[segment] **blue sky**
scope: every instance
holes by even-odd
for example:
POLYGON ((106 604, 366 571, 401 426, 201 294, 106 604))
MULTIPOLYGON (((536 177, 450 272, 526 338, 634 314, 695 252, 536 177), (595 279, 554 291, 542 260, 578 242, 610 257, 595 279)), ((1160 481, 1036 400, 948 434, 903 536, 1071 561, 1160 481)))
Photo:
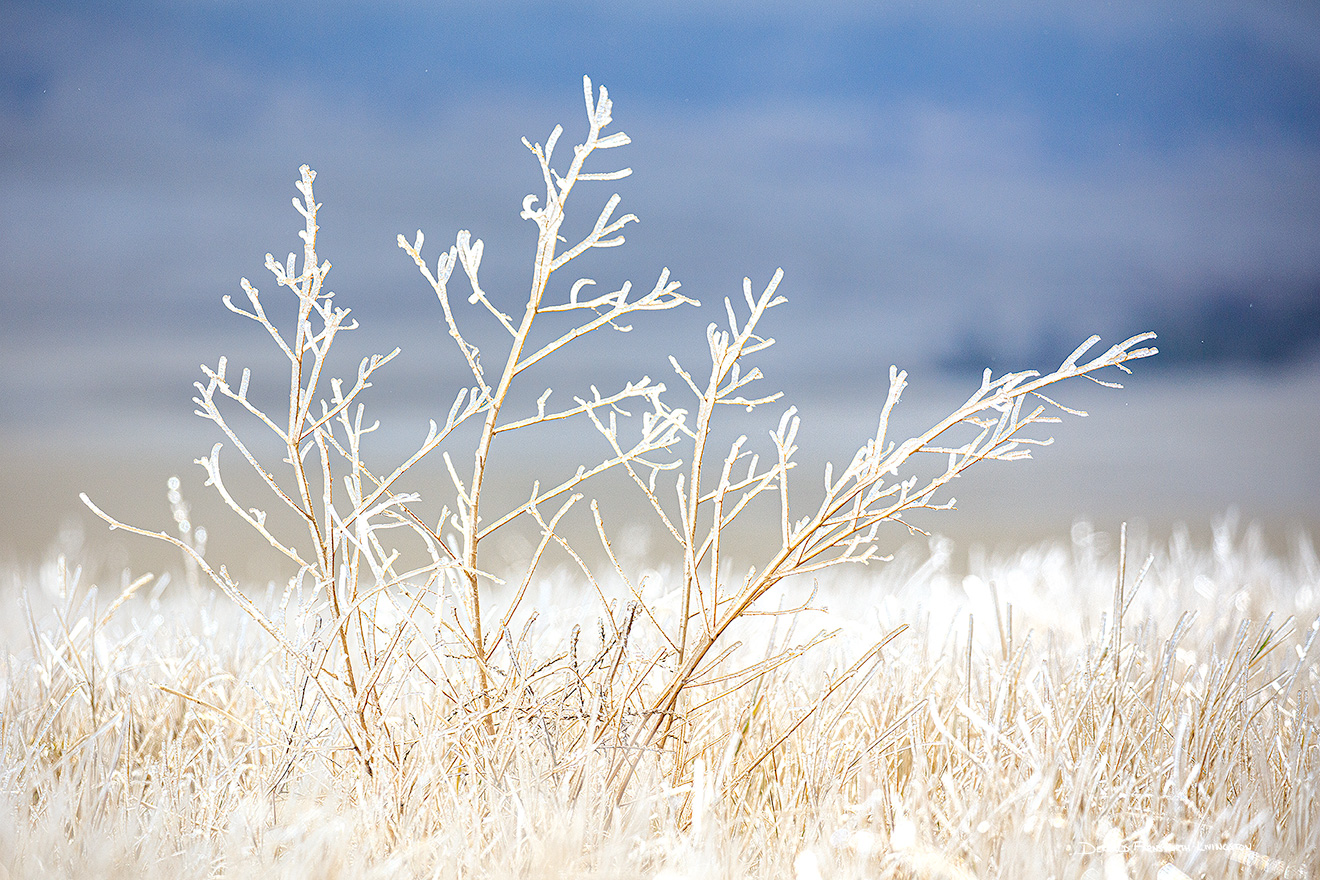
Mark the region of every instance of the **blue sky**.
MULTIPOLYGON (((583 72, 612 89, 638 174, 620 189, 653 232, 630 255, 632 264, 684 263, 687 284, 713 290, 783 264, 805 310, 899 320, 913 332, 893 337, 895 356, 941 361, 1055 354, 1079 334, 1132 332, 1154 322, 1205 329, 1236 303, 1288 359, 1313 351, 1320 319, 1306 301, 1320 298, 1320 20, 1307 3, 876 4, 872 12, 847 4, 665 4, 659 13, 646 4, 284 4, 219 3, 8 4, 0 79, 4 237, 0 245, 0 303, 12 331, 143 321, 125 301, 135 299, 178 324, 193 323, 289 226, 278 213, 298 164, 307 160, 337 192, 342 247, 340 265, 386 255, 395 231, 423 225, 422 206, 446 206, 441 221, 517 243, 519 221, 507 212, 535 176, 517 136, 543 139, 552 122, 579 123, 578 83, 583 72), (170 274, 181 248, 203 263, 205 274, 170 274), (205 217, 214 237, 189 233, 184 214, 205 217)), ((392 287, 408 283, 408 265, 391 258, 352 269, 392 287)), ((1218 338, 1206 356, 1258 360, 1255 349, 1218 338)), ((1171 361, 1200 355, 1174 332, 1171 361)))
MULTIPOLYGON (((288 205, 300 163, 315 167, 332 285, 363 322, 362 347, 404 347, 396 372, 402 388, 429 387, 454 364, 435 301, 394 238, 422 227, 437 244, 464 227, 486 241, 485 287, 515 308, 526 289, 532 229, 517 217, 523 196, 541 186, 535 164, 518 139, 543 141, 557 122, 571 144, 584 132, 581 75, 610 88, 617 126, 634 140, 618 157, 634 176, 583 195, 578 222, 585 224, 614 189, 639 218, 624 248, 593 256, 582 270, 601 281, 648 283, 667 265, 688 294, 714 307, 749 275, 758 286, 782 265, 788 299, 766 368, 790 393, 846 395, 874 387, 892 364, 949 377, 1049 365, 1093 331, 1111 338, 1156 329, 1164 352, 1148 372, 1187 384, 1242 370, 1269 380, 1315 365, 1320 347, 1320 11, 1310 2, 841 2, 380 4, 227 2, 0 3, 0 429, 35 445, 89 419, 145 421, 183 411, 198 364, 222 353, 258 359, 262 338, 219 305, 243 275, 268 288, 263 255, 296 249, 300 220, 288 205)), ((575 382, 599 366, 663 373, 668 350, 701 353, 706 316, 663 316, 649 335, 603 338, 594 358, 554 364, 546 383, 575 382)))

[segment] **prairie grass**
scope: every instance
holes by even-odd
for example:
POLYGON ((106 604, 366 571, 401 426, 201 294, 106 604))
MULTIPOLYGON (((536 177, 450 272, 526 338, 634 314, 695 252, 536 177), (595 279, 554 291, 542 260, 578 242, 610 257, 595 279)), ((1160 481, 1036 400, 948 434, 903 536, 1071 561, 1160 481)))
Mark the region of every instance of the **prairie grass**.
MULTIPOLYGON (((813 603, 847 611, 801 611, 795 633, 762 618, 723 664, 732 671, 827 632, 834 637, 704 711, 690 738, 711 744, 681 786, 655 768, 641 770, 621 803, 602 782, 611 764, 608 747, 582 752, 584 719, 568 708, 589 706, 596 696, 538 668, 574 639, 579 670, 613 658, 597 632, 573 634, 595 607, 590 591, 565 592, 569 573, 551 574, 532 593, 554 597, 522 641, 516 695, 491 735, 480 722, 457 726, 445 686, 414 666, 403 688, 409 753, 402 774, 367 777, 336 737, 332 718, 271 637, 221 595, 174 586, 155 598, 156 580, 95 589, 62 562, 50 564, 5 598, 24 612, 6 619, 0 865, 12 877, 826 877, 1241 878, 1314 876, 1320 839, 1320 562, 1304 540, 1284 560, 1225 523, 1208 549, 1182 536, 1128 553, 1153 560, 1138 584, 1131 565, 1120 595, 1118 541, 1078 526, 1071 544, 1041 545, 1010 554, 972 554, 964 577, 954 574, 952 549, 939 542, 902 554, 887 567, 837 575, 821 586, 813 603), (876 663, 848 676, 879 633, 899 630, 876 663)), ((297 628, 298 607, 274 590, 254 601, 297 628)), ((805 586, 783 600, 800 602, 812 592, 805 586)))
POLYGON ((1128 572, 1126 545, 1105 557, 1081 534, 1068 559, 1024 557, 951 586, 943 549, 911 571, 879 553, 884 529, 912 532, 911 514, 949 508, 949 485, 970 467, 1029 458, 1041 426, 1084 414, 1058 401, 1055 387, 1083 377, 1117 389, 1111 375, 1154 353, 1143 332, 1094 355, 1092 336, 1050 372, 990 373, 950 415, 901 442, 889 436, 907 375, 893 366, 874 432, 855 440, 844 466, 803 481, 795 457, 801 420, 751 361, 774 342, 762 326, 782 299, 782 269, 758 293, 749 279, 705 330, 710 365, 697 369, 668 357, 675 390, 645 375, 555 401, 533 379, 543 364, 606 332, 632 333, 651 312, 698 307, 663 268, 649 288, 596 293, 575 260, 624 243, 616 193, 577 243, 564 235, 568 206, 588 184, 618 180, 630 169, 594 170, 601 153, 625 146, 607 93, 583 79, 588 131, 566 166, 554 158, 562 127, 529 148, 544 178, 545 194, 526 196, 521 215, 539 230, 526 296, 482 287, 483 242, 464 229, 436 260, 423 256, 424 234, 397 239, 434 297, 465 369, 448 409, 402 461, 381 460, 365 406, 399 350, 363 357, 350 380, 334 375, 355 321, 328 286, 312 169, 299 169, 302 255, 265 259, 283 302, 241 280, 245 304, 224 303, 273 342, 288 371, 287 397, 272 406, 265 379, 220 357, 196 385, 195 410, 222 438, 197 462, 228 511, 297 571, 263 593, 239 582, 212 556, 174 481, 171 529, 142 528, 83 499, 109 526, 175 545, 186 563, 181 586, 126 576, 109 603, 63 561, 27 585, 27 647, 10 651, 4 691, 5 859, 19 875, 504 876, 1076 876, 1098 864, 1108 878, 1168 856, 1179 845, 1188 871, 1296 870, 1315 854, 1314 556, 1304 549, 1276 579, 1241 591, 1231 545, 1206 561, 1177 543, 1158 567, 1128 572), (564 424, 582 429, 581 464, 535 478, 512 503, 491 487, 564 424), (636 560, 615 545, 632 528, 592 496, 613 476, 650 516, 656 558, 636 560), (760 442, 739 433, 738 412, 782 406, 760 442), (419 461, 440 458, 447 481, 417 485, 419 461), (457 269, 469 292, 465 312, 449 290, 457 269), (984 607, 965 619, 952 611, 968 598, 984 607), (228 474, 244 467, 264 496, 228 474), (1206 592, 1234 606, 1205 606, 1206 592))

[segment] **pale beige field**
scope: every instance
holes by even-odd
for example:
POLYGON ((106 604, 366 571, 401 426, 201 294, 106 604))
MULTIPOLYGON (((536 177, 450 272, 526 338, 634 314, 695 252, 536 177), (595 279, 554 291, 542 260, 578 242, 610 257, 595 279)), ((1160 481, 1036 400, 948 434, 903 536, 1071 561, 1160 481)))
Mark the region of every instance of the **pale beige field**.
MULTIPOLYGON (((791 618, 755 618, 740 635, 743 661, 830 630, 835 636, 727 698, 691 707, 680 734, 702 747, 691 779, 672 785, 666 755, 645 758, 625 796, 616 802, 604 777, 619 746, 591 739, 583 708, 593 698, 562 675, 569 644, 580 670, 607 653, 596 607, 568 572, 541 578, 532 591, 538 615, 511 659, 518 684, 495 709, 491 729, 451 700, 463 670, 441 657, 413 666, 394 703, 403 751, 367 777, 319 700, 267 635, 220 594, 182 582, 148 579, 119 603, 129 576, 99 575, 94 585, 68 561, 6 574, 0 780, 0 873, 10 877, 743 877, 1216 878, 1313 877, 1320 849, 1320 562, 1306 539, 1277 554, 1249 529, 1223 522, 1217 531, 1132 542, 1116 629, 1117 536, 1075 526, 1069 539, 1006 554, 972 553, 948 541, 910 549, 891 563, 831 577, 808 609, 791 618), (850 664, 890 634, 876 662, 850 669, 850 664)), ((643 662, 656 635, 641 624, 618 655, 624 667, 643 662)), ((664 610, 672 572, 656 571, 647 583, 652 607, 664 610)), ((292 631, 303 625, 295 596, 276 617, 292 631)), ((281 592, 253 589, 259 607, 277 609, 281 592)), ((774 601, 803 602, 801 585, 774 601)))

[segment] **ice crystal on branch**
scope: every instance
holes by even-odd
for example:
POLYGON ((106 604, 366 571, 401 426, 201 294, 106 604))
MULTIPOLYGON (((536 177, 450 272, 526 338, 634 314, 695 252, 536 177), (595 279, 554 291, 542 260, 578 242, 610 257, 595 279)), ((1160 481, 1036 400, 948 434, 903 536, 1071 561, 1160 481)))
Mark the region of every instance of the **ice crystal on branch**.
MULTIPOLYGON (((706 326, 708 368, 668 360, 677 380, 673 389, 647 375, 595 385, 568 404, 552 404, 549 388, 528 409, 512 402, 538 366, 603 329, 646 332, 642 313, 697 305, 663 267, 640 295, 629 281, 605 293, 590 276, 562 277, 570 262, 592 250, 618 248, 633 214, 616 215, 621 197, 608 195, 588 233, 573 243, 560 234, 582 185, 617 180, 631 173, 598 155, 631 142, 623 132, 606 133, 614 108, 606 90, 583 80, 588 132, 566 164, 555 156, 564 129, 557 125, 543 144, 523 140, 540 168, 545 192, 524 198, 521 215, 539 230, 526 293, 485 289, 480 278, 485 242, 460 229, 448 249, 428 261, 423 232, 398 240, 438 300, 445 327, 467 368, 444 417, 433 421, 413 453, 387 470, 369 468, 365 450, 376 423, 367 419, 363 396, 399 350, 363 357, 349 382, 326 373, 331 347, 357 324, 324 285, 331 265, 317 252, 318 215, 313 172, 303 165, 293 204, 304 220, 302 259, 265 260, 277 286, 291 293, 276 311, 245 278, 240 283, 248 305, 224 304, 268 334, 290 365, 286 411, 269 414, 249 397, 250 370, 235 383, 222 356, 197 384, 196 413, 215 424, 223 438, 198 464, 232 513, 297 567, 284 596, 298 612, 286 618, 265 612, 203 555, 199 536, 130 527, 83 500, 112 525, 170 542, 265 629, 295 670, 293 686, 319 694, 312 714, 328 711, 340 739, 368 774, 410 779, 409 755, 423 724, 488 745, 530 737, 544 745, 556 787, 576 796, 586 785, 622 801, 643 764, 683 785, 721 749, 701 719, 821 641, 773 646, 758 663, 731 666, 733 625, 755 615, 800 613, 811 603, 771 612, 758 604, 785 579, 879 560, 877 539, 883 526, 907 527, 911 511, 951 507, 942 492, 953 479, 984 460, 1016 461, 1051 441, 1033 430, 1079 412, 1051 399, 1053 385, 1081 376, 1118 388, 1100 375, 1156 353, 1140 333, 1085 361, 1097 338, 1084 342, 1052 372, 987 373, 963 405, 921 434, 896 441, 889 423, 908 376, 894 366, 874 434, 860 439, 846 466, 799 484, 795 459, 802 419, 788 404, 768 438, 718 441, 745 411, 781 403, 753 360, 775 342, 761 326, 784 299, 782 268, 759 291, 745 278, 741 299, 724 298, 723 321, 706 326), (591 521, 611 578, 600 577, 562 527, 600 474, 619 471, 636 488, 666 545, 676 602, 661 599, 614 553, 610 523, 592 500, 591 521), (599 648, 584 664, 578 636, 546 656, 528 645, 525 597, 552 546, 573 563, 599 598, 599 648), (561 421, 583 425, 583 462, 566 473, 542 473, 516 503, 500 506, 489 490, 495 450, 534 452, 537 429, 561 421), (534 525, 538 538, 507 585, 489 571, 490 549, 515 522, 534 525), (419 514, 420 494, 397 488, 419 461, 439 448, 449 485, 424 488, 444 503, 436 520, 419 514), (260 478, 281 518, 236 497, 223 477, 235 453, 260 478), (736 574, 734 526, 742 522, 778 535, 778 546, 736 574), (279 440, 283 460, 263 462, 239 415, 279 440), (479 348, 466 328, 472 320, 497 323, 499 342, 479 348), (545 342, 531 342, 547 313, 569 320, 545 342), (945 464, 931 476, 917 476, 913 460, 933 455, 945 464), (449 287, 459 268, 469 294, 456 302, 449 287), (475 439, 461 447, 454 432, 470 422, 475 439)), ((743 780, 839 690, 852 693, 873 671, 897 630, 884 634, 765 750, 725 754, 719 779, 743 780)))

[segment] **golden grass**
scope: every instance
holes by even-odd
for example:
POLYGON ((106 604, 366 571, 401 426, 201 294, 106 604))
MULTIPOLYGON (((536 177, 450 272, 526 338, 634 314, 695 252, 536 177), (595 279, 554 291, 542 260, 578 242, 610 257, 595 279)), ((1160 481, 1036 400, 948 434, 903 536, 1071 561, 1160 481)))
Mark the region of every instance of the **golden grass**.
MULTIPOLYGON (((1310 877, 1320 854, 1320 563, 1304 542, 1285 560, 1223 526, 1211 549, 1194 549, 1184 534, 1157 548, 1140 584, 1130 564, 1121 593, 1114 588, 1122 560, 1112 540, 1076 528, 1073 543, 972 558, 966 579, 954 576, 947 546, 825 583, 812 604, 832 609, 748 621, 726 668, 735 670, 837 630, 794 661, 719 699, 738 679, 698 686, 677 732, 687 746, 647 751, 622 803, 608 778, 651 693, 626 693, 652 656, 642 624, 628 640, 576 631, 580 608, 539 607, 500 678, 510 682, 487 710, 444 676, 473 675, 470 666, 437 658, 410 664, 385 720, 399 749, 367 776, 307 677, 265 631, 221 595, 145 581, 107 592, 133 594, 116 607, 61 563, 33 575, 7 597, 6 645, 0 783, 0 876, 21 877, 859 877, 1219 878, 1310 877), (673 787, 670 773, 680 760, 693 768, 690 780, 673 787), (876 654, 876 641, 905 626, 876 654), (620 737, 599 735, 612 722, 620 737)), ((253 599, 271 619, 299 630, 299 605, 274 591, 253 599)), ((682 580, 660 572, 652 585, 682 580)))

